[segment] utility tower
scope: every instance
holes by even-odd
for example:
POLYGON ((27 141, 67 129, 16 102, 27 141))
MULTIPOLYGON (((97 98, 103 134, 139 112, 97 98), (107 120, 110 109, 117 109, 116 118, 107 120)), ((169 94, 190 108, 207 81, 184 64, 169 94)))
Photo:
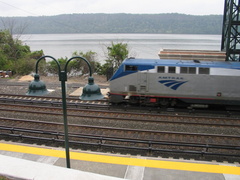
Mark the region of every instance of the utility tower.
POLYGON ((226 61, 239 61, 240 63, 240 0, 225 0, 224 14, 223 21, 222 37, 221 50, 226 52, 226 61))

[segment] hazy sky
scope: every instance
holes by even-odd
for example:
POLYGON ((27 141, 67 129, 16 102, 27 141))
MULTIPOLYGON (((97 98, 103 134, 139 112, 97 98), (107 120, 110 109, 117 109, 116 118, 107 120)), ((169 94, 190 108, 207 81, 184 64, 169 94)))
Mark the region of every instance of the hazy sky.
POLYGON ((224 0, 0 0, 0 16, 31 16, 54 15, 62 14, 83 13, 134 13, 132 14, 140 13, 138 14, 145 13, 180 13, 196 15, 223 14, 224 0))

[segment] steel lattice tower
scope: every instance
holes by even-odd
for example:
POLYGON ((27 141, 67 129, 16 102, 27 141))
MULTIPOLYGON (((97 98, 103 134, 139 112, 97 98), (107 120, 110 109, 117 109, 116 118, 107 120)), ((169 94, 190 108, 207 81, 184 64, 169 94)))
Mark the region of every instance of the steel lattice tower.
POLYGON ((222 37, 221 50, 226 52, 226 61, 240 61, 240 12, 240 0, 225 0, 224 14, 223 21, 222 37))

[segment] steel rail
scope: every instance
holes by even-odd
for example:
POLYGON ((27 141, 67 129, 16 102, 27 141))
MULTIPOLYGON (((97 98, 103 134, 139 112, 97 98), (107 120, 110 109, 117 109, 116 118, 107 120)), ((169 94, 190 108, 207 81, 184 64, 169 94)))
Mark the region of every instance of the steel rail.
MULTIPOLYGON (((225 124, 221 123, 210 123, 205 121, 209 121, 212 120, 219 121, 223 121, 223 120, 227 121, 240 122, 240 119, 227 118, 223 118, 209 117, 211 118, 203 117, 198 117, 178 115, 173 115, 151 114, 151 115, 143 113, 126 113, 115 111, 88 110, 87 111, 94 113, 104 113, 104 115, 99 115, 99 114, 95 116, 93 115, 89 115, 77 114, 69 113, 69 116, 72 117, 90 118, 105 119, 115 120, 122 121, 134 121, 138 122, 157 123, 167 123, 172 124, 191 125, 212 126, 229 127, 240 128, 240 124, 232 123, 225 124), (134 115, 147 116, 151 116, 156 117, 154 120, 146 118, 138 118, 116 117, 110 117, 105 115, 108 114, 112 114, 114 113, 127 115, 131 114, 132 116, 134 115), (162 120, 165 118, 174 118, 183 119, 184 117, 184 121, 180 120, 162 120), (195 120, 199 121, 200 118, 204 118, 205 122, 189 122, 191 121, 195 119, 195 120), (160 119, 155 119, 158 118, 160 119)), ((33 109, 33 110, 22 110, 13 108, 9 109, 0 107, 0 111, 11 111, 23 113, 35 113, 49 115, 62 115, 62 112, 58 113, 54 112, 52 112, 53 110, 57 111, 61 111, 61 109, 57 107, 32 106, 24 105, 18 105, 18 107, 23 108, 29 108, 33 109), (39 111, 39 109, 46 109, 48 110, 52 110, 49 112, 43 111, 39 111), (33 111, 35 110, 34 109, 38 109, 37 111, 33 111)), ((84 111, 82 112, 86 113, 86 110, 68 108, 68 112, 79 112, 84 111)), ((11 107, 15 107, 17 106, 11 105, 6 105, 11 107)), ((0 104, 0 105, 4 105, 5 104, 0 104)))
MULTIPOLYGON (((239 115, 238 111, 233 111, 229 110, 223 111, 201 110, 191 109, 183 109, 171 108, 163 109, 156 107, 146 107, 118 106, 112 106, 112 105, 108 103, 107 99, 101 100, 97 100, 92 103, 93 102, 84 102, 77 98, 72 97, 68 97, 66 98, 68 106, 77 106, 75 107, 82 106, 88 108, 92 107, 96 107, 96 102, 104 104, 105 103, 106 104, 101 106, 109 109, 120 109, 126 111, 135 111, 140 109, 145 111, 161 113, 167 113, 165 112, 172 113, 187 113, 195 116, 199 116, 196 114, 200 114, 206 113, 214 116, 215 115, 227 116, 227 117, 235 115, 235 113, 238 117, 239 115), (74 103, 71 101, 75 101, 74 103)), ((53 106, 55 105, 58 106, 62 105, 62 101, 60 97, 52 96, 37 97, 35 96, 18 95, 14 94, 0 94, 0 101, 7 102, 19 103, 20 102, 24 103, 37 104, 35 103, 44 104, 49 104, 53 106)), ((97 105, 99 107, 102 105, 97 105)))
MULTIPOLYGON (((171 131, 162 131, 152 130, 140 129, 122 128, 111 127, 103 126, 84 125, 74 124, 70 124, 67 126, 74 128, 85 128, 97 130, 102 129, 100 130, 105 130, 120 131, 127 132, 144 133, 163 134, 180 135, 191 136, 206 137, 211 138, 209 137, 216 138, 228 138, 239 139, 240 141, 240 136, 238 135, 230 135, 218 134, 200 133, 181 132, 171 131)), ((64 125, 61 123, 52 122, 42 121, 28 120, 22 119, 10 118, 0 117, 0 121, 5 121, 3 120, 9 121, 25 123, 31 123, 35 125, 41 124, 52 125, 64 125)), ((150 138, 149 140, 151 140, 150 138)))
MULTIPOLYGON (((203 155, 210 155, 225 156, 240 157, 239 153, 232 154, 232 152, 227 153, 229 154, 223 153, 209 152, 209 149, 226 149, 231 150, 240 151, 240 146, 235 146, 219 145, 211 144, 189 143, 181 142, 161 141, 157 141, 141 140, 129 138, 113 137, 106 136, 102 135, 100 136, 85 134, 73 133, 69 133, 69 137, 77 138, 81 138, 81 142, 74 140, 69 140, 69 142, 75 145, 77 144, 86 145, 94 145, 100 147, 125 148, 124 149, 142 150, 147 151, 151 153, 155 151, 161 152, 182 153, 187 153, 203 155), (153 147, 153 145, 168 146, 178 146, 199 148, 203 148, 206 150, 188 150, 170 149, 166 149, 153 147), (118 144, 108 144, 102 141, 110 141, 126 143, 139 144, 145 144, 148 146, 146 147, 133 146, 129 146, 118 144), (98 142, 82 142, 82 139, 94 139, 98 142)), ((38 140, 42 140, 54 142, 59 142, 63 143, 64 141, 63 139, 59 139, 59 136, 64 136, 64 132, 48 131, 38 130, 26 128, 15 128, 4 126, 0 126, 0 130, 7 130, 11 131, 11 134, 7 133, 0 133, 0 136, 17 137, 22 139, 25 138, 38 140), (56 138, 39 137, 20 134, 15 134, 15 132, 39 134, 44 135, 50 135, 56 137, 56 138)))

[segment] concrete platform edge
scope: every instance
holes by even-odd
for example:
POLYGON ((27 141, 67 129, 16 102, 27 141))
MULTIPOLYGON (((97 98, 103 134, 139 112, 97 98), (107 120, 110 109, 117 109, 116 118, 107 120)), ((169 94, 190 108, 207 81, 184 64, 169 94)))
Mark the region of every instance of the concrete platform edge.
POLYGON ((25 160, 12 157, 4 156, 5 155, 0 155, 0 175, 2 175, 11 178, 16 178, 20 180, 40 180, 44 179, 59 180, 65 180, 69 179, 73 180, 78 179, 99 180, 120 180, 120 178, 113 177, 96 174, 72 169, 65 168, 57 166, 25 160))

